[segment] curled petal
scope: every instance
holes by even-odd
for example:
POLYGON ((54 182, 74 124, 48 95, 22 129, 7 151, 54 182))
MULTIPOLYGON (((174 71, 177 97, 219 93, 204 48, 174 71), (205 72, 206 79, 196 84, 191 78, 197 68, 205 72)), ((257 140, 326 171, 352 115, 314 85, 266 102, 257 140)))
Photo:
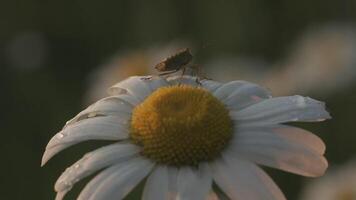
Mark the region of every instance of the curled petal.
POLYGON ((203 87, 210 91, 210 92, 214 92, 215 91, 219 88, 225 84, 218 82, 210 80, 203 80, 201 81, 202 87, 203 87))
POLYGON ((55 189, 58 193, 57 198, 59 200, 63 198, 66 193, 70 190, 75 183, 88 176, 103 168, 107 167, 114 164, 125 161, 139 152, 140 148, 134 145, 128 144, 116 143, 98 149, 92 152, 88 153, 82 158, 64 171, 57 181, 55 185, 55 189))
POLYGON ((237 111, 259 102, 265 99, 271 98, 271 96, 270 92, 266 89, 256 84, 251 83, 243 81, 233 81, 225 84, 214 92, 214 95, 218 98, 230 109, 234 111, 237 111))
POLYGON ((116 84, 110 88, 109 87, 108 93, 112 95, 116 95, 128 93, 135 97, 139 100, 142 101, 155 90, 160 87, 166 86, 167 82, 163 79, 159 77, 152 77, 138 76, 134 76, 127 79, 116 84))
POLYGON ((59 152, 73 145, 84 141, 91 140, 120 140, 128 138, 128 122, 116 117, 110 116, 100 117, 91 118, 84 120, 78 122, 72 125, 66 127, 58 133, 49 141, 42 159, 42 166, 52 157, 59 152))
POLYGON ((124 95, 116 96, 112 96, 102 99, 95 103, 90 106, 78 114, 72 119, 67 122, 65 126, 65 127, 84 119, 91 118, 98 116, 115 116, 120 117, 124 119, 129 120, 131 116, 131 112, 135 103, 131 100, 130 102, 129 95, 122 94, 124 95))

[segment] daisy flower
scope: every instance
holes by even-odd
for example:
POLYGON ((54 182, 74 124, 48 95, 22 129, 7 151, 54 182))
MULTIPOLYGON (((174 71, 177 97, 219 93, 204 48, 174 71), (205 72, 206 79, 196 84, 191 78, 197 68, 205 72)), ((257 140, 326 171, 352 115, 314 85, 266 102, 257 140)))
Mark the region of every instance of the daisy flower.
POLYGON ((164 200, 169 199, 192 200, 204 200, 214 195, 213 183, 230 199, 257 200, 282 200, 286 198, 275 183, 258 165, 262 165, 309 177, 322 176, 328 165, 324 156, 325 146, 321 139, 306 130, 281 124, 292 121, 321 121, 330 117, 323 103, 307 97, 293 96, 272 98, 267 90, 255 84, 243 81, 234 81, 223 84, 215 81, 205 80, 197 84, 194 77, 189 76, 168 78, 135 76, 118 83, 109 89, 110 96, 98 101, 67 122, 63 129, 50 140, 42 159, 42 165, 59 152, 75 144, 89 140, 111 140, 115 143, 105 146, 87 154, 81 159, 65 170, 56 182, 57 200, 62 199, 75 183, 88 176, 100 171, 85 187, 79 195, 78 200, 99 200, 122 199, 139 183, 145 179, 145 183, 142 200, 164 200))
POLYGON ((314 27, 305 31, 289 50, 289 55, 278 62, 282 65, 269 72, 262 83, 272 89, 274 94, 283 95, 293 92, 302 93, 316 93, 322 95, 329 95, 337 92, 343 89, 347 89, 355 84, 356 72, 356 27, 338 23, 319 26, 314 27))

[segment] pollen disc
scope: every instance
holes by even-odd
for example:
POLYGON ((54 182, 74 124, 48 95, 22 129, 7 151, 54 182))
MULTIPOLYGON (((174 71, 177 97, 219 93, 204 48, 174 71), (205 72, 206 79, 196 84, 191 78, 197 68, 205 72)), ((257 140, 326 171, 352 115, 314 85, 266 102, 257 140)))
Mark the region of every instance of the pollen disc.
POLYGON ((188 165, 195 166, 201 162, 212 160, 220 155, 221 152, 227 145, 232 136, 233 123, 229 116, 228 111, 222 103, 208 91, 202 88, 185 85, 177 85, 173 86, 163 87, 155 91, 133 110, 130 131, 130 137, 134 143, 142 146, 142 155, 159 163, 168 165, 181 166, 188 165))

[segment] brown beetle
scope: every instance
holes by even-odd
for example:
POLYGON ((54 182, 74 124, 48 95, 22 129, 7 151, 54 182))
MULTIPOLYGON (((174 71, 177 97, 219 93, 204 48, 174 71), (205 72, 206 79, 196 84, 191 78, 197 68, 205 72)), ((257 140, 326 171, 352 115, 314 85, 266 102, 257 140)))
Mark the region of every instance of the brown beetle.
POLYGON ((175 54, 165 59, 161 62, 156 65, 155 68, 157 70, 160 72, 165 72, 160 74, 161 75, 165 75, 169 74, 174 73, 182 69, 185 69, 186 65, 190 63, 191 62, 193 57, 191 53, 190 52, 189 48, 186 48, 179 51, 175 54))
POLYGON ((190 69, 194 70, 197 75, 197 83, 201 83, 198 81, 203 78, 203 79, 207 79, 206 78, 205 76, 201 76, 201 72, 200 67, 199 65, 187 65, 192 61, 193 57, 188 47, 179 51, 175 54, 165 59, 156 65, 155 68, 158 72, 164 72, 158 75, 162 76, 174 73, 180 70, 183 70, 182 75, 183 76, 187 67, 192 68, 190 69))

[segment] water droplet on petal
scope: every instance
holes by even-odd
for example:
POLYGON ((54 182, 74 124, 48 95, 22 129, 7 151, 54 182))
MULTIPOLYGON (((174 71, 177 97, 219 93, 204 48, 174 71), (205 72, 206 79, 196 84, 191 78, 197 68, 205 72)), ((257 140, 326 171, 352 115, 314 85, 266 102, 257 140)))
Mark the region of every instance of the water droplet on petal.
POLYGON ((301 96, 297 96, 295 100, 297 106, 301 108, 305 107, 306 106, 306 102, 305 98, 301 96))
POLYGON ((73 183, 70 181, 63 181, 64 185, 69 188, 73 186, 73 183))
POLYGON ((96 116, 98 114, 95 112, 90 113, 88 114, 88 118, 91 118, 96 116))
POLYGON ((58 138, 56 139, 62 139, 65 135, 62 133, 58 133, 56 137, 58 138))

